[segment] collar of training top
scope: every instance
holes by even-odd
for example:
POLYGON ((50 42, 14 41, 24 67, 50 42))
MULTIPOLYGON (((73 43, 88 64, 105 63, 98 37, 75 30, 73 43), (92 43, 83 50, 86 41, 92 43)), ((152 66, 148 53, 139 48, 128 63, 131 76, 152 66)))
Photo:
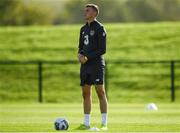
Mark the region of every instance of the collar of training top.
POLYGON ((93 21, 89 24, 88 23, 87 21, 86 26, 92 26, 98 21, 95 20, 93 21))

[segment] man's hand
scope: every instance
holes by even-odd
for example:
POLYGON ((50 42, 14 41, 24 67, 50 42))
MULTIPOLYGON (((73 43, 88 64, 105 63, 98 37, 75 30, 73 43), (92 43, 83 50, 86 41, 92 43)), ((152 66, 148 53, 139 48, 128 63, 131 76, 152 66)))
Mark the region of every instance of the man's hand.
POLYGON ((87 58, 87 57, 81 54, 78 54, 78 58, 80 63, 82 64, 86 63, 88 59, 87 58))

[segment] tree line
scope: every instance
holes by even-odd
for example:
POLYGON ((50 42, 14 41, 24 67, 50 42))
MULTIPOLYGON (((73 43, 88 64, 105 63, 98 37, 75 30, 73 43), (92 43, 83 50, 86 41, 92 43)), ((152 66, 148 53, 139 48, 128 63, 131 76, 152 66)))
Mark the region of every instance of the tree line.
MULTIPOLYGON (((68 0, 63 2, 65 2, 63 6, 61 11, 54 10, 51 6, 43 4, 39 4, 31 2, 27 3, 22 0, 0 0, 0 25, 49 25, 53 24, 76 23, 83 23, 83 15, 84 5, 88 3, 93 3, 97 4, 100 8, 100 13, 98 19, 104 22, 144 22, 165 21, 180 21, 180 0, 68 0)), ((61 4, 59 1, 57 4, 61 4)))

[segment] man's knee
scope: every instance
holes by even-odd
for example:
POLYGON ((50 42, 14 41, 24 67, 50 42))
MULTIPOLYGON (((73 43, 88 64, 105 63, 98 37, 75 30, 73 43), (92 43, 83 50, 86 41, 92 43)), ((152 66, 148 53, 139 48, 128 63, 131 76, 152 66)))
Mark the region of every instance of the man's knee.
POLYGON ((103 86, 104 85, 97 85, 96 87, 96 91, 99 98, 100 99, 104 99, 106 97, 105 90, 103 86))
POLYGON ((82 95, 84 99, 89 99, 91 96, 91 87, 90 86, 86 86, 86 85, 82 87, 82 95))
POLYGON ((96 94, 98 94, 99 99, 104 99, 106 94, 105 93, 104 91, 100 91, 96 94))
POLYGON ((90 92, 86 91, 83 91, 82 95, 84 99, 90 98, 91 96, 90 92))

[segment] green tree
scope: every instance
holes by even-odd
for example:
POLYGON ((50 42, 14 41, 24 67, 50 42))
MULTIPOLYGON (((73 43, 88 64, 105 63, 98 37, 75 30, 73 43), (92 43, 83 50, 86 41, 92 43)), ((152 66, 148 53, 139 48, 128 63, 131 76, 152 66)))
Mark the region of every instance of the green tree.
POLYGON ((180 12, 180 0, 165 0, 162 4, 162 9, 164 10, 161 11, 163 15, 164 20, 174 20, 179 21, 180 19, 180 14, 179 16, 180 12))
POLYGON ((37 25, 48 24, 52 24, 54 20, 54 16, 55 17, 53 12, 48 6, 40 5, 32 3, 28 3, 28 4, 25 3, 21 0, 1 0, 0 3, 0 25, 37 25))
POLYGON ((20 3, 19 2, 18 0, 1 0, 0 3, 0 24, 7 24, 14 23, 14 21, 12 19, 16 6, 20 3))
POLYGON ((37 25, 52 24, 54 20, 54 16, 52 11, 51 13, 51 11, 48 7, 42 6, 37 5, 32 3, 33 4, 24 5, 26 4, 20 4, 16 9, 15 14, 15 18, 14 18, 16 22, 16 25, 37 25))
POLYGON ((63 14, 61 15, 61 19, 64 19, 64 22, 67 23, 76 23, 83 22, 83 14, 84 6, 86 2, 81 0, 76 0, 72 1, 68 1, 65 5, 65 10, 63 14))
POLYGON ((60 16, 66 21, 63 22, 72 23, 79 23, 84 21, 83 16, 83 14, 84 6, 89 3, 93 3, 98 5, 100 9, 100 13, 98 17, 98 19, 105 22, 109 22, 118 21, 120 17, 121 20, 121 15, 118 14, 122 13, 117 10, 119 10, 119 6, 118 5, 120 4, 119 0, 110 0, 112 1, 106 0, 88 0, 84 1, 80 0, 75 0, 71 1, 71 0, 65 3, 65 9, 64 13, 60 16))
POLYGON ((100 8, 100 13, 98 18, 100 21, 107 22, 140 22, 145 21, 143 22, 156 21, 176 21, 180 20, 180 14, 179 16, 180 8, 180 0, 88 0, 84 1, 80 0, 70 0, 66 2, 65 8, 65 12, 61 16, 64 20, 64 22, 73 23, 78 23, 82 22, 83 18, 83 9, 85 4, 89 3, 93 3, 97 4, 100 8), (64 18, 62 17, 65 16, 64 18))

